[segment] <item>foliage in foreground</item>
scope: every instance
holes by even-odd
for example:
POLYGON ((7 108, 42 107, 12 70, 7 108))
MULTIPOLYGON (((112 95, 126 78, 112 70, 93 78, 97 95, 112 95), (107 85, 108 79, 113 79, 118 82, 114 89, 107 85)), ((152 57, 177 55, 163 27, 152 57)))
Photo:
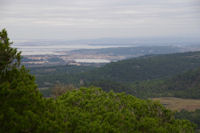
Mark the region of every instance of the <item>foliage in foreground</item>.
POLYGON ((176 120, 172 112, 168 110, 158 103, 154 103, 151 101, 140 100, 130 95, 126 95, 122 93, 115 93, 111 92, 107 93, 97 88, 82 88, 78 90, 69 91, 55 100, 51 99, 45 99, 36 91, 23 88, 12 90, 8 88, 3 88, 0 93, 1 97, 0 122, 1 127, 0 132, 148 132, 157 133, 164 132, 170 132, 175 133, 184 132, 188 133, 193 132, 193 126, 188 120, 176 120))
POLYGON ((123 93, 117 93, 111 92, 107 93, 98 88, 80 88, 79 90, 69 91, 63 95, 57 98, 57 102, 63 109, 65 118, 70 122, 68 126, 71 132, 148 132, 157 133, 164 132, 192 132, 193 130, 192 126, 190 122, 185 120, 175 120, 172 112, 161 105, 161 104, 150 101, 141 100, 137 98, 130 95, 127 95, 123 93))
POLYGON ((51 99, 47 99, 43 98, 39 91, 36 89, 37 87, 33 76, 29 74, 25 67, 20 65, 21 53, 17 52, 17 48, 12 48, 7 34, 6 30, 2 30, 0 33, 0 132, 3 133, 7 132, 8 133, 21 132, 19 133, 34 132, 56 132, 63 131, 62 125, 64 121, 58 119, 60 114, 55 112, 57 112, 55 101, 51 99))
MULTIPOLYGON (((21 56, 15 50, 15 54, 4 60, 3 64, 7 64, 0 67, 1 78, 3 79, 0 83, 0 132, 14 133, 12 132, 21 133, 30 133, 47 132, 51 133, 58 132, 79 132, 83 133, 94 132, 125 132, 162 133, 189 133, 194 131, 194 126, 188 120, 176 120, 172 112, 163 107, 161 104, 150 101, 141 100, 129 95, 126 95, 122 93, 117 93, 111 92, 107 93, 97 88, 82 88, 78 90, 71 90, 60 96, 55 99, 51 98, 44 98, 37 89, 34 79, 23 66, 17 65, 12 61, 21 62, 17 58, 21 56), (15 59, 11 61, 11 63, 9 59, 15 59)), ((8 40, 6 30, 0 33, 1 37, 0 52, 6 52, 3 48, 5 46, 11 49, 9 43, 3 40, 8 40)))

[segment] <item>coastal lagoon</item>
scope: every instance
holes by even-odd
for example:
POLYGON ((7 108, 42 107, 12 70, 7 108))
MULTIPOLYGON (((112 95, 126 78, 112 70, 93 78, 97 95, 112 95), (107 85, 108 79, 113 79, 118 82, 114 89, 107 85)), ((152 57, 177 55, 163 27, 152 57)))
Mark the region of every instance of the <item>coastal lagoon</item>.
MULTIPOLYGON (((72 45, 74 44, 68 45, 70 44, 64 45, 61 44, 53 45, 52 44, 50 45, 43 44, 39 45, 22 44, 16 44, 12 46, 17 47, 19 51, 22 51, 22 55, 64 55, 68 52, 73 50, 84 49, 93 49, 110 48, 116 47, 118 46, 110 45, 105 46, 96 45, 92 46, 94 45, 85 44, 79 45, 72 45)), ((126 47, 128 46, 123 46, 126 47)))

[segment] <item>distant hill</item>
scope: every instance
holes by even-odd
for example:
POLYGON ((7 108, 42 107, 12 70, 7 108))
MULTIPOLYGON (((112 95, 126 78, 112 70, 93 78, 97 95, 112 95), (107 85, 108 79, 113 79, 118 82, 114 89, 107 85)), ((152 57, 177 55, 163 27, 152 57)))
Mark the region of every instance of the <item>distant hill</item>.
POLYGON ((118 47, 110 48, 92 49, 83 49, 70 51, 71 54, 102 54, 118 56, 124 56, 128 58, 129 57, 137 57, 146 55, 159 54, 163 54, 176 53, 185 51, 185 49, 180 47, 172 46, 139 46, 141 47, 138 46, 134 47, 118 47))
POLYGON ((84 73, 84 74, 82 78, 88 81, 107 80, 109 80, 119 82, 128 82, 139 81, 157 79, 163 78, 170 77, 183 72, 200 67, 200 52, 189 52, 185 53, 170 54, 164 55, 156 55, 146 56, 124 60, 117 62, 110 63, 100 68, 84 73))
POLYGON ((82 67, 70 66, 62 66, 64 67, 52 66, 49 68, 57 70, 55 71, 46 71, 47 67, 34 68, 30 68, 32 73, 32 74, 36 75, 37 82, 45 81, 43 82, 49 82, 54 83, 51 81, 59 81, 61 78, 63 83, 73 83, 78 85, 80 80, 82 80, 86 83, 87 82, 106 80, 117 82, 126 83, 131 83, 135 81, 140 81, 156 79, 164 78, 174 76, 189 70, 195 69, 200 67, 200 52, 189 52, 185 53, 170 54, 162 55, 155 55, 139 57, 121 61, 109 63, 102 67, 98 68, 86 69, 84 67, 84 71, 81 71, 82 67), (69 72, 72 70, 78 72, 69 72), (74 80, 79 81, 74 83, 74 80), (46 78, 46 81, 42 80, 46 78), (54 79, 50 78, 49 77, 53 77, 54 79))
MULTIPOLYGON (((192 79, 186 82, 181 80, 177 80, 176 84, 172 81, 176 81, 176 79, 166 80, 166 78, 170 78, 175 76, 184 72, 199 68, 200 66, 200 52, 186 52, 188 53, 183 53, 160 55, 156 55, 146 56, 110 63, 104 66, 99 68, 89 67, 65 66, 56 66, 48 67, 32 68, 31 72, 36 76, 36 80, 40 87, 52 87, 55 83, 72 84, 79 86, 85 85, 88 86, 92 85, 101 87, 105 90, 112 90, 119 92, 126 92, 143 98, 148 97, 161 96, 164 94, 163 89, 173 88, 179 84, 179 88, 186 83, 186 84, 190 83, 192 79), (163 93, 158 93, 159 91, 163 93)), ((168 96, 175 96, 175 94, 169 93, 168 96)), ((176 96, 181 95, 177 93, 181 91, 177 91, 176 96)), ((188 95, 188 97, 194 97, 189 95, 188 95)), ((196 95, 194 91, 195 97, 196 95)))

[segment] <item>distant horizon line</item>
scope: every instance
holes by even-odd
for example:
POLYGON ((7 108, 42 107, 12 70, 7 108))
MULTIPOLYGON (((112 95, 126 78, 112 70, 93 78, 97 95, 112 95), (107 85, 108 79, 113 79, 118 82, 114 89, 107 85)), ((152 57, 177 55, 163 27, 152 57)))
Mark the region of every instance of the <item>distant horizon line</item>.
POLYGON ((101 41, 105 40, 105 41, 117 39, 118 40, 136 40, 141 41, 141 39, 144 40, 161 40, 168 39, 181 40, 194 39, 196 39, 192 41, 200 41, 200 37, 188 36, 187 37, 183 36, 164 36, 166 37, 160 36, 155 37, 157 36, 153 37, 107 37, 93 38, 77 39, 14 39, 10 38, 11 41, 15 41, 15 43, 22 42, 27 42, 42 41, 46 42, 51 41, 96 41, 101 40, 101 41))

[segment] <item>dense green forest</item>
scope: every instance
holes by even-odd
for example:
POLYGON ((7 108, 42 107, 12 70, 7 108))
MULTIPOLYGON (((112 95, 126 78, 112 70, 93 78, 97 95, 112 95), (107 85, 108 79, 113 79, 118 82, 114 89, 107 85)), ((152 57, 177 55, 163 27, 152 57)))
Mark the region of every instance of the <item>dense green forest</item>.
MULTIPOLYGON (((55 66, 49 67, 31 68, 31 73, 36 76, 36 80, 40 88, 45 87, 52 88, 56 84, 60 83, 65 84, 72 84, 77 87, 82 86, 97 86, 101 88, 106 91, 114 90, 116 92, 125 92, 131 94, 140 98, 144 98, 166 96, 172 96, 184 98, 200 98, 199 94, 199 73, 200 61, 200 52, 188 52, 186 53, 181 53, 165 55, 156 55, 140 57, 122 61, 111 63, 99 68, 82 66, 55 66)), ((50 90, 44 90, 45 94, 49 93, 50 90)))
POLYGON ((87 73, 86 74, 86 79, 90 81, 106 79, 119 82, 129 82, 146 80, 155 79, 173 76, 188 70, 196 68, 200 66, 200 52, 190 52, 186 53, 182 53, 165 55, 161 55, 145 56, 117 62, 107 64, 107 65, 96 70, 91 71, 87 73))
POLYGON ((155 97, 168 96, 172 97, 189 98, 200 99, 200 82, 199 84, 200 76, 200 70, 199 68, 197 69, 191 70, 178 75, 171 78, 169 78, 162 80, 153 80, 138 82, 133 83, 131 86, 131 88, 133 88, 131 92, 132 94, 137 96, 141 98, 150 97, 155 97))
POLYGON ((115 90, 117 92, 125 92, 144 99, 148 98, 159 97, 167 97, 165 96, 172 97, 187 98, 200 99, 200 82, 199 84, 200 76, 200 70, 198 67, 197 69, 193 69, 182 73, 175 76, 165 78, 148 80, 140 81, 136 81, 132 83, 121 83, 105 80, 97 81, 89 83, 89 86, 92 85, 100 87, 107 91, 111 90, 115 90))
POLYGON ((62 66, 58 66, 40 67, 36 67, 28 68, 31 70, 31 74, 35 75, 36 79, 36 83, 38 84, 40 88, 45 87, 52 87, 56 84, 60 83, 67 84, 80 84, 80 81, 81 79, 79 75, 82 75, 82 73, 95 69, 95 67, 91 66, 76 66, 68 65, 64 65, 62 66))
POLYGON ((21 54, 16 48, 12 48, 5 29, 0 32, 0 128, 0 132, 5 132, 9 133, 18 132, 22 133, 55 132, 79 132, 83 133, 96 132, 122 132, 129 133, 127 132, 158 133, 169 133, 167 132, 178 133, 183 132, 187 133, 194 132, 194 125, 186 120, 175 119, 174 113, 158 103, 147 100, 141 100, 133 96, 123 93, 105 92, 97 87, 67 90, 64 94, 53 98, 44 98, 37 88, 34 78, 25 67, 20 65, 21 61, 21 54))
POLYGON ((56 79, 63 82, 63 83, 67 83, 71 82, 72 83, 79 84, 79 81, 82 80, 85 82, 90 82, 103 80, 107 80, 119 82, 124 82, 128 83, 136 81, 140 81, 147 80, 164 78, 174 76, 183 72, 200 67, 200 52, 189 52, 187 53, 183 53, 164 55, 145 56, 117 62, 110 63, 100 68, 95 69, 82 66, 83 67, 71 66, 62 66, 64 67, 56 66, 49 68, 57 70, 55 71, 48 71, 48 67, 38 68, 42 71, 37 71, 36 68, 30 68, 32 73, 36 75, 37 81, 40 87, 46 86, 42 83, 47 82, 54 83, 56 79), (78 72, 77 73, 71 72, 71 68, 78 72), (47 81, 46 77, 51 77, 47 81), (45 70, 47 72, 44 74, 45 70), (76 79, 71 78, 75 77, 76 79))
POLYGON ((140 81, 136 81, 132 83, 121 83, 105 80, 97 81, 89 83, 88 87, 89 86, 92 85, 97 86, 102 88, 106 91, 113 90, 117 92, 125 92, 132 95, 136 96, 139 98, 148 99, 146 98, 161 97, 172 97, 187 98, 200 99, 200 82, 199 84, 200 76, 200 70, 199 68, 197 69, 191 70, 175 76, 169 78, 159 79, 148 80, 140 81))

